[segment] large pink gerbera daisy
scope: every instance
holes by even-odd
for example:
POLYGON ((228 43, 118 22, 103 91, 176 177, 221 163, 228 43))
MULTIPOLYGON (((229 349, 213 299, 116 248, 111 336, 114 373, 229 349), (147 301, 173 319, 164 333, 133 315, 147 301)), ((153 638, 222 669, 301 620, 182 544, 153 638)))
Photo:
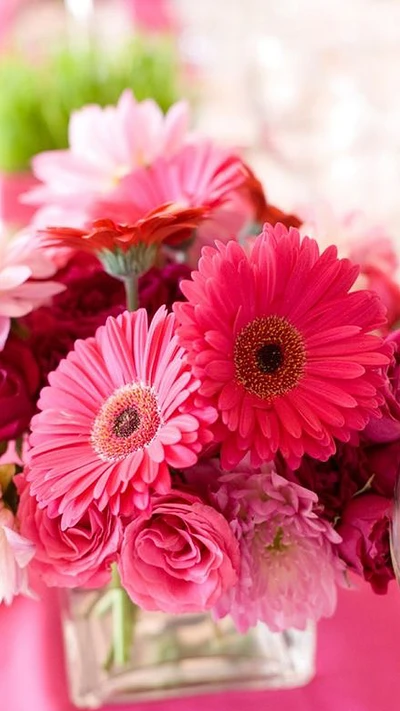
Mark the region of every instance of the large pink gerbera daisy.
POLYGON ((38 403, 42 412, 33 418, 32 425, 29 478, 32 492, 42 506, 47 506, 50 517, 62 514, 62 529, 74 526, 91 503, 95 502, 101 511, 108 505, 114 514, 131 512, 134 506, 144 510, 148 504, 150 490, 165 494, 170 488, 169 466, 186 468, 195 462, 204 444, 210 442, 211 436, 208 426, 216 417, 213 407, 203 407, 197 393, 199 385, 187 364, 184 350, 176 343, 174 316, 161 306, 149 326, 146 311, 141 309, 133 313, 126 312, 116 319, 109 317, 105 325, 98 329, 94 338, 76 342, 75 348, 49 377, 50 386, 43 389, 38 403))
POLYGON ((347 441, 352 430, 362 430, 371 416, 378 416, 382 396, 378 391, 384 379, 376 370, 389 362, 389 348, 378 336, 368 333, 384 323, 384 309, 375 293, 363 291, 348 293, 358 274, 358 268, 346 260, 338 260, 336 247, 329 247, 321 256, 316 242, 306 237, 302 241, 297 230, 279 224, 274 228, 267 224, 249 256, 236 241, 205 248, 192 282, 184 281, 181 288, 189 302, 173 306, 180 325, 178 332, 181 344, 187 348, 194 373, 203 382, 200 391, 219 410, 222 442, 222 463, 225 468, 232 468, 250 451, 253 467, 272 459, 278 450, 295 469, 304 453, 325 461, 335 450, 334 438, 347 441))

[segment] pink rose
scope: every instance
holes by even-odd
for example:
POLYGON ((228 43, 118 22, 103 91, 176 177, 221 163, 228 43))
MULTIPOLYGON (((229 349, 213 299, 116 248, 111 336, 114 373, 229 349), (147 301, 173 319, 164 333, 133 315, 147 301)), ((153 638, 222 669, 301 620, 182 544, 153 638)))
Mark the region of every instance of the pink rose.
POLYGON ((28 486, 20 474, 16 479, 21 497, 18 510, 18 515, 22 534, 36 545, 36 554, 30 566, 41 577, 48 586, 63 587, 99 587, 104 585, 110 580, 110 565, 116 558, 122 535, 122 525, 120 521, 107 512, 101 512, 93 505, 89 507, 81 520, 73 527, 63 531, 60 524, 61 516, 50 518, 46 509, 40 509, 35 498, 30 495, 28 486))
POLYGON ((364 434, 368 441, 375 443, 385 443, 394 441, 400 439, 400 329, 392 333, 387 337, 386 342, 393 343, 395 349, 391 363, 388 368, 387 373, 387 383, 384 394, 385 396, 385 403, 382 409, 382 419, 371 419, 366 428, 364 434))
POLYGON ((154 499, 151 513, 141 515, 128 525, 124 533, 119 565, 122 582, 132 600, 146 610, 159 610, 170 613, 200 612, 212 608, 222 595, 236 583, 239 563, 239 551, 238 544, 225 518, 210 506, 204 504, 199 497, 187 492, 172 490, 169 494, 154 499))
POLYGON ((388 583, 394 578, 394 573, 390 555, 389 534, 389 529, 391 514, 391 500, 373 493, 368 493, 356 497, 350 502, 344 511, 337 531, 343 540, 339 547, 339 553, 351 570, 362 576, 369 582, 376 593, 383 594, 387 592, 388 583))
POLYGON ((37 394, 39 386, 39 371, 35 360, 29 350, 26 342, 10 336, 5 347, 0 353, 0 442, 15 439, 21 435, 28 426, 31 418, 35 411, 37 394))

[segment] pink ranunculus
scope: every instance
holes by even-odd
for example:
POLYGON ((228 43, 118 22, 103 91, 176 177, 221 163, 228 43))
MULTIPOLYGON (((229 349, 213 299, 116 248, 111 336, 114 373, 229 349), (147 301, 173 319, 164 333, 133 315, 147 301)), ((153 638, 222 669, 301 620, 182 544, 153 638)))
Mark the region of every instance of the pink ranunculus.
POLYGON ((31 595, 28 584, 28 574, 27 567, 34 555, 35 547, 33 543, 18 532, 14 515, 4 504, 0 497, 0 603, 4 602, 9 605, 17 594, 31 595))
POLYGON ((378 419, 372 418, 366 428, 364 434, 368 441, 374 443, 389 443, 400 439, 400 330, 396 330, 387 337, 386 342, 393 344, 394 350, 393 356, 390 364, 387 369, 387 379, 384 391, 385 401, 382 407, 382 418, 378 419))
POLYGON ((389 530, 391 515, 391 500, 373 493, 367 493, 356 497, 350 502, 344 511, 337 530, 342 539, 339 549, 342 558, 351 570, 360 575, 369 582, 376 593, 383 594, 387 592, 388 583, 394 578, 394 573, 390 555, 389 530))
POLYGON ((211 608, 236 582, 239 563, 238 544, 225 518, 210 506, 204 504, 200 498, 188 492, 173 490, 167 495, 154 498, 152 512, 138 517, 127 526, 124 534, 119 565, 122 582, 132 600, 146 610, 159 610, 170 613, 200 612, 211 608))
POLYGON ((95 505, 89 507, 80 521, 66 530, 62 530, 60 523, 62 517, 50 518, 46 509, 40 508, 35 498, 30 495, 29 488, 22 476, 17 476, 18 489, 21 496, 18 513, 21 523, 21 532, 33 541, 36 547, 36 553, 31 565, 32 571, 37 573, 48 586, 61 587, 99 587, 104 585, 110 580, 110 565, 116 558, 122 535, 122 525, 120 519, 112 516, 109 511, 100 512, 95 505))
POLYGON ((26 430, 35 411, 39 385, 39 369, 27 343, 15 337, 10 337, 7 342, 5 347, 0 353, 0 442, 18 438, 26 430))

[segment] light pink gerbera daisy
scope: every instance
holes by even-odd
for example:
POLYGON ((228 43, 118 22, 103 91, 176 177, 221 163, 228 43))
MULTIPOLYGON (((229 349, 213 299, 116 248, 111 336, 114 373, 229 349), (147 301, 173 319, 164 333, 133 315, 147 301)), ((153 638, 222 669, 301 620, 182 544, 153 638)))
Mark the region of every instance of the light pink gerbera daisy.
POLYGON ((101 511, 109 504, 112 514, 131 513, 134 507, 146 509, 151 491, 165 494, 170 488, 169 467, 187 467, 195 463, 202 448, 212 437, 208 427, 216 415, 213 407, 204 407, 198 395, 199 382, 195 379, 186 361, 185 352, 176 342, 174 316, 161 306, 148 327, 147 313, 143 308, 133 313, 126 312, 116 319, 110 317, 91 339, 76 342, 75 348, 49 377, 50 386, 43 389, 38 404, 42 412, 33 418, 32 425, 29 480, 32 494, 36 496, 41 506, 47 506, 50 517, 62 514, 62 530, 74 526, 91 503, 95 502, 101 511))
POLYGON ((123 176, 141 166, 149 166, 158 156, 171 157, 188 139, 189 108, 185 101, 178 102, 171 107, 165 116, 154 100, 148 99, 138 103, 130 90, 124 90, 116 106, 103 107, 96 105, 88 105, 72 114, 69 126, 69 149, 48 151, 37 155, 33 160, 33 172, 42 183, 24 197, 24 202, 42 206, 35 218, 35 225, 45 226, 49 224, 70 224, 82 226, 88 207, 97 197, 114 189, 123 176), (68 210, 66 222, 59 221, 63 210, 68 210))
POLYGON ((259 621, 266 623, 271 629, 277 631, 289 628, 304 628, 309 620, 315 621, 333 614, 336 606, 337 593, 336 586, 343 578, 344 566, 339 559, 337 549, 341 539, 332 526, 318 515, 318 497, 312 492, 279 476, 271 465, 265 465, 258 473, 243 465, 238 471, 218 477, 218 467, 209 463, 209 469, 213 468, 214 488, 216 493, 211 494, 212 502, 228 521, 239 543, 241 560, 238 582, 218 602, 213 611, 217 618, 230 614, 240 632, 244 632, 259 621))
POLYGON ((384 309, 375 293, 364 291, 348 293, 358 274, 358 268, 346 260, 339 260, 333 245, 320 255, 316 241, 307 238, 301 239, 298 230, 279 224, 274 228, 267 224, 255 243, 250 255, 235 241, 203 249, 198 271, 192 274, 192 282, 184 281, 180 286, 189 303, 175 304, 180 342, 187 350, 194 373, 202 382, 200 393, 219 410, 223 468, 235 467, 249 451, 253 467, 272 459, 279 450, 294 469, 305 453, 323 461, 335 452, 335 439, 348 441, 351 431, 363 429, 371 416, 379 416, 383 378, 376 370, 389 362, 390 348, 378 337, 369 333, 384 323, 384 309))

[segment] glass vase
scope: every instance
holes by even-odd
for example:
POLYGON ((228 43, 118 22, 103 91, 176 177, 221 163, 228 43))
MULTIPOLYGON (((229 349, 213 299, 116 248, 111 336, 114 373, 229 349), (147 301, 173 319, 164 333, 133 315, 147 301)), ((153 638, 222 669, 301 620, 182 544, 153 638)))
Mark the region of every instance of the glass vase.
POLYGON ((280 633, 272 632, 262 623, 243 636, 237 632, 230 618, 215 623, 209 614, 168 615, 163 613, 147 612, 131 607, 130 629, 124 631, 128 636, 127 656, 117 664, 112 653, 118 619, 112 609, 103 604, 107 591, 77 589, 62 592, 62 616, 70 697, 77 707, 96 708, 104 704, 123 703, 240 689, 276 689, 301 686, 310 681, 314 674, 315 650, 315 628, 312 624, 304 631, 290 630, 280 633))

